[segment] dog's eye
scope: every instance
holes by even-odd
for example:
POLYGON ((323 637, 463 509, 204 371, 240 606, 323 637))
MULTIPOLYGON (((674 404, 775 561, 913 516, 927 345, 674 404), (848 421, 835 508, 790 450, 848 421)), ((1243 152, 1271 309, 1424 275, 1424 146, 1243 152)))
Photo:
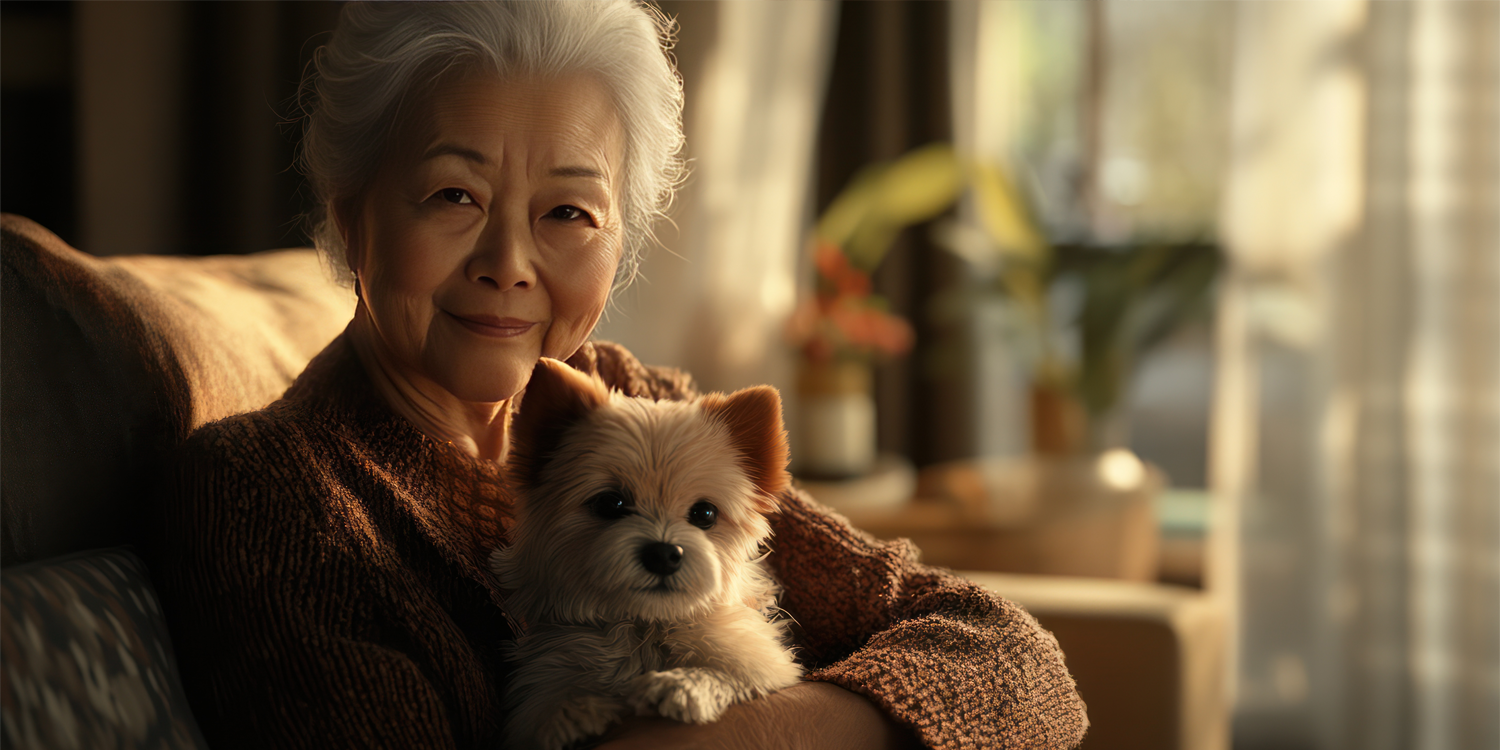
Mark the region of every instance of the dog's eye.
POLYGON ((691 524, 701 529, 707 530, 713 527, 717 520, 717 507, 707 501, 699 501, 690 508, 687 518, 691 524))
POLYGON ((616 520, 631 515, 633 511, 628 497, 618 490, 611 489, 597 494, 588 500, 588 506, 592 513, 601 519, 610 520, 616 520))

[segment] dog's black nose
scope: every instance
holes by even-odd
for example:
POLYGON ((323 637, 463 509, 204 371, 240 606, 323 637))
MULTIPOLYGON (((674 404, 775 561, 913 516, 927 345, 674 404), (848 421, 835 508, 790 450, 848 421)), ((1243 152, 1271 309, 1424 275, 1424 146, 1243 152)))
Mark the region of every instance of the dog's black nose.
POLYGON ((665 577, 674 573, 679 569, 683 553, 681 546, 661 542, 644 545, 640 551, 640 558, 643 565, 648 571, 656 575, 665 577))

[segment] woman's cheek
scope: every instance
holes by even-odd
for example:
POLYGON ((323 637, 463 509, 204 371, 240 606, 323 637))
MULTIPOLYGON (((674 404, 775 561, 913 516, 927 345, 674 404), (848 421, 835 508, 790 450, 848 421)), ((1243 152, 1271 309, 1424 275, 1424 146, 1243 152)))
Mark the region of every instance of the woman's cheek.
POLYGON ((434 322, 433 293, 445 274, 435 261, 441 260, 426 249, 432 246, 409 230, 397 230, 387 235, 394 241, 371 248, 372 254, 367 265, 365 297, 382 337, 404 364, 414 365, 426 344, 430 328, 434 322))
POLYGON ((553 324, 546 339, 543 354, 550 357, 565 358, 577 350, 589 336, 607 304, 620 252, 620 244, 616 237, 613 242, 603 243, 579 262, 564 265, 551 287, 553 291, 553 324))

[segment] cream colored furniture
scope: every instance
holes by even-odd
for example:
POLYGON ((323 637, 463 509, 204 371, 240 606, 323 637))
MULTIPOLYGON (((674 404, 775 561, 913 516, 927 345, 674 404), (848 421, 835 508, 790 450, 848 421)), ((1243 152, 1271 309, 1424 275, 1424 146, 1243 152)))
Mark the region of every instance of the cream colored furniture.
POLYGON ((967 571, 962 574, 1027 608, 1059 641, 1088 710, 1091 726, 1082 747, 1088 750, 1227 750, 1230 743, 1231 704, 1228 677, 1230 651, 1228 608, 1211 594, 1188 587, 1112 580, 967 571))
POLYGON ((1113 451, 1091 458, 1018 458, 952 462, 923 468, 916 486, 916 500, 891 508, 839 508, 857 525, 882 538, 906 537, 918 545, 928 563, 950 568, 1106 578, 1151 582, 1158 579, 1160 538, 1154 501, 1165 483, 1160 471, 1125 451, 1113 451))
POLYGON ((1090 459, 1020 459, 954 463, 924 468, 917 485, 918 500, 893 508, 846 507, 850 521, 881 538, 909 538, 919 546, 926 562, 963 571, 970 579, 1026 607, 1058 640, 1090 713, 1091 727, 1082 747, 1088 750, 1227 750, 1230 740, 1231 697, 1228 674, 1232 644, 1226 593, 1157 582, 1164 572, 1176 580, 1203 580, 1202 570, 1183 570, 1194 556, 1176 553, 1164 559, 1156 505, 1164 483, 1159 471, 1121 452, 1090 459))

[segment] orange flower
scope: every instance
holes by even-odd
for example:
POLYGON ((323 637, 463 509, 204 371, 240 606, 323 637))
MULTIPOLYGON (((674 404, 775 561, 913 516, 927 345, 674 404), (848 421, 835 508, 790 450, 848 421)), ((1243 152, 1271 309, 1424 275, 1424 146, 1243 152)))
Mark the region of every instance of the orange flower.
POLYGON ((871 283, 868 275, 852 266, 838 245, 821 240, 815 250, 815 263, 820 276, 832 286, 836 293, 861 297, 870 295, 871 283))
POLYGON ((814 254, 815 264, 818 270, 825 278, 834 279, 845 269, 850 268, 847 258, 837 244, 823 240, 819 240, 816 245, 814 254))
POLYGON ((814 259, 819 278, 818 290, 813 297, 800 303, 787 321, 787 337, 811 361, 828 361, 840 356, 870 357, 875 356, 899 356, 911 350, 914 338, 911 326, 903 318, 884 312, 878 299, 873 296, 870 275, 852 266, 840 246, 820 240, 814 247, 814 259))

